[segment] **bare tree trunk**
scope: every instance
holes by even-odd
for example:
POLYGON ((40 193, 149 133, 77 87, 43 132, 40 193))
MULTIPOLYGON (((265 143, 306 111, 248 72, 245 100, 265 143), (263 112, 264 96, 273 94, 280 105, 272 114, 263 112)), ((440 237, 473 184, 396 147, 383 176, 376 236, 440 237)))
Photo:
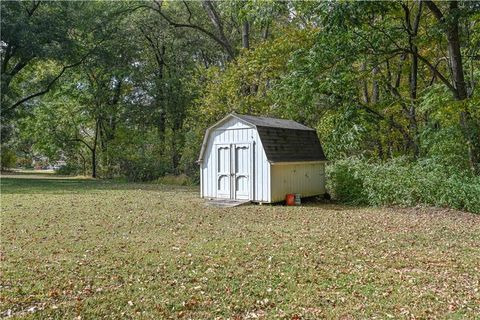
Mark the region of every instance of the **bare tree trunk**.
POLYGON ((381 132, 380 123, 377 122, 376 127, 378 135, 378 136, 375 140, 375 144, 377 145, 378 151, 378 155, 379 159, 383 161, 384 159, 384 151, 382 142, 381 137, 381 132))
POLYGON ((418 82, 418 48, 414 41, 416 36, 417 36, 423 7, 422 2, 419 2, 418 10, 412 26, 410 15, 410 11, 408 7, 404 5, 405 16, 407 31, 409 34, 409 44, 412 52, 411 57, 411 61, 409 83, 410 106, 408 109, 408 114, 410 134, 413 142, 412 147, 415 158, 418 158, 419 154, 418 125, 416 115, 416 110, 418 82))
POLYGON ((97 176, 97 165, 96 156, 97 148, 97 144, 99 129, 99 120, 97 120, 96 123, 94 140, 93 145, 91 149, 92 157, 92 178, 96 178, 97 176))
POLYGON ((379 86, 378 82, 375 78, 379 71, 379 70, 378 66, 375 66, 372 71, 373 75, 372 92, 372 104, 374 104, 378 103, 379 99, 380 92, 379 91, 379 86))
POLYGON ((449 4, 450 9, 453 20, 451 24, 447 27, 447 31, 448 49, 450 58, 454 84, 456 89, 457 89, 458 99, 462 100, 467 98, 467 94, 466 83, 464 77, 464 72, 461 53, 460 44, 459 30, 458 25, 459 24, 458 17, 455 11, 459 10, 458 9, 458 1, 451 1, 449 4))
MULTIPOLYGON (((369 104, 370 102, 370 100, 368 88, 368 84, 366 78, 364 78, 362 82, 362 87, 363 101, 365 104, 369 104)), ((362 64, 361 71, 364 72, 366 71, 367 65, 365 60, 362 64)))
POLYGON ((263 40, 267 40, 269 35, 269 23, 267 23, 263 29, 262 34, 262 36, 263 40))
MULTIPOLYGON (((410 96, 411 100, 410 105, 408 116, 409 120, 410 134, 412 137, 412 141, 414 142, 412 146, 415 158, 418 158, 419 154, 418 128, 416 116, 416 105, 417 93, 418 63, 418 59, 416 55, 412 55, 412 61, 410 73, 410 96)), ((417 46, 413 46, 413 50, 417 50, 417 46)))
POLYGON ((172 159, 173 172, 176 174, 180 173, 178 171, 180 161, 180 157, 179 153, 177 149, 177 135, 174 131, 171 139, 172 159))
MULTIPOLYGON (((373 76, 372 91, 371 97, 370 99, 368 88, 368 84, 366 80, 363 81, 363 98, 365 103, 370 103, 374 104, 378 103, 380 94, 379 84, 375 77, 379 72, 379 67, 375 66, 372 71, 373 76)), ((382 143, 380 135, 375 139, 375 144, 377 145, 378 151, 378 155, 379 159, 384 160, 384 152, 382 143)), ((366 71, 366 62, 364 61, 362 65, 362 69, 366 71)), ((378 130, 380 130, 379 124, 377 123, 378 130)))
POLYGON ((243 48, 248 49, 250 48, 249 37, 249 23, 248 21, 244 21, 242 27, 242 44, 243 48))
POLYGON ((82 168, 83 176, 86 176, 86 162, 87 162, 85 158, 81 152, 81 151, 77 154, 79 154, 82 164, 82 168))
POLYGON ((96 149, 92 149, 92 178, 96 178, 97 177, 96 166, 96 149))
POLYGON ((462 100, 467 98, 466 81, 465 83, 460 43, 459 31, 458 24, 459 26, 458 11, 458 1, 449 1, 449 16, 447 20, 436 4, 432 1, 425 1, 425 3, 430 10, 441 24, 445 24, 445 33, 447 38, 450 63, 454 85, 453 86, 455 90, 454 95, 457 100, 462 100))

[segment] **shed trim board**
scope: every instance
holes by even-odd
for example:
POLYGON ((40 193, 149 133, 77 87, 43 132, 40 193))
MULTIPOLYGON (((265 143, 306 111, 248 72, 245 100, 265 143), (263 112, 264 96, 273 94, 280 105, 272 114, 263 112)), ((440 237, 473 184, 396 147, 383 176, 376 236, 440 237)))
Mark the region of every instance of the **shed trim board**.
POLYGON ((270 161, 268 162, 272 165, 284 165, 301 164, 312 164, 321 163, 325 163, 329 162, 325 160, 322 160, 318 161, 301 161, 283 162, 276 162, 270 161))
POLYGON ((290 120, 230 114, 206 130, 198 161, 200 168, 200 194, 201 198, 216 199, 247 200, 263 203, 269 203, 284 200, 284 193, 303 193, 304 197, 324 193, 325 177, 324 169, 326 160, 315 130, 290 120))

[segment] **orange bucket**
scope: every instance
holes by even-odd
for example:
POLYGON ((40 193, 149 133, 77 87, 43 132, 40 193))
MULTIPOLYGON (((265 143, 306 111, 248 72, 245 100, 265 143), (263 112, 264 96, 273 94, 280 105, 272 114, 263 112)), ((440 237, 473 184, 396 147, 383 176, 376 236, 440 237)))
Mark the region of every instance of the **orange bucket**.
POLYGON ((287 194, 285 198, 286 205, 289 206, 295 206, 295 194, 287 194))

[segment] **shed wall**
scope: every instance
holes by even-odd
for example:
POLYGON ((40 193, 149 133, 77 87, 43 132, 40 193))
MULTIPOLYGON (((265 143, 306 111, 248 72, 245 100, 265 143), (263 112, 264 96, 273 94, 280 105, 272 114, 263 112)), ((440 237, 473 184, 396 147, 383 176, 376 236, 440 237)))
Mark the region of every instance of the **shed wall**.
POLYGON ((291 193, 300 193, 302 197, 306 197, 324 194, 325 192, 325 163, 307 163, 291 164, 277 164, 271 166, 271 183, 272 189, 271 202, 277 202, 285 200, 285 195, 291 193))
POLYGON ((256 129, 253 127, 235 118, 232 117, 212 130, 208 138, 203 162, 201 166, 201 196, 207 198, 216 198, 216 169, 214 145, 220 143, 252 143, 253 159, 253 170, 250 180, 253 185, 253 195, 250 200, 262 202, 270 202, 270 166, 268 162, 256 129))

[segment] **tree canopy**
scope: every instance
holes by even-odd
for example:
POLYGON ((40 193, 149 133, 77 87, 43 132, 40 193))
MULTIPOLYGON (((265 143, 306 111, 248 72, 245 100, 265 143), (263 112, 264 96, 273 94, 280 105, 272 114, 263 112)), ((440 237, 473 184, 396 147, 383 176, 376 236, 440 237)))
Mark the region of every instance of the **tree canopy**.
POLYGON ((89 173, 95 177, 125 176, 133 180, 152 180, 166 174, 186 174, 195 178, 197 170, 195 163, 204 129, 231 111, 292 119, 316 128, 329 159, 333 161, 353 156, 379 161, 402 157, 412 162, 434 157, 443 164, 476 175, 480 174, 480 97, 478 90, 480 71, 480 4, 467 1, 424 1, 370 2, 342 1, 309 2, 295 1, 149 1, 107 2, 97 1, 47 2, 35 1, 1 1, 1 49, 2 166, 12 151, 23 165, 34 156, 46 156, 52 161, 64 159, 72 173, 89 173))

